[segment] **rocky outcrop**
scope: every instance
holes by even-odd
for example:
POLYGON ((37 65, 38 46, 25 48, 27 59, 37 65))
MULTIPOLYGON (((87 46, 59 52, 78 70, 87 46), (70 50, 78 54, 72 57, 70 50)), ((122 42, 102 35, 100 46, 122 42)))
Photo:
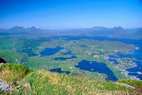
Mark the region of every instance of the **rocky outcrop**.
POLYGON ((0 58, 0 64, 3 64, 7 62, 4 60, 5 59, 0 58))

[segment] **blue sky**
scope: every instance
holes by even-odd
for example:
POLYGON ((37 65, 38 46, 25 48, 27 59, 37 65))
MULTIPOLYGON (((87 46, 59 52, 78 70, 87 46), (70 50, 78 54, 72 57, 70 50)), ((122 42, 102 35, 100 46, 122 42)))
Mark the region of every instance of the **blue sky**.
POLYGON ((142 27, 142 0, 0 0, 0 27, 5 27, 3 28, 10 27, 15 26, 15 25, 27 27, 34 26, 44 28, 50 28, 54 29, 61 28, 81 28, 97 26, 104 26, 108 27, 121 26, 127 28, 129 28, 142 27))

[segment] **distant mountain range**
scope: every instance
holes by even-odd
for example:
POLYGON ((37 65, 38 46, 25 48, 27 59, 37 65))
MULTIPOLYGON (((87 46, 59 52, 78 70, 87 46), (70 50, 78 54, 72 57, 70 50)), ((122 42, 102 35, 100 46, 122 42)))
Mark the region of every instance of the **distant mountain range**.
POLYGON ((125 29, 121 27, 117 27, 109 28, 97 26, 90 28, 86 28, 74 29, 58 30, 50 30, 46 29, 46 30, 35 27, 33 27, 35 26, 26 28, 19 26, 14 26, 14 27, 7 29, 0 29, 0 35, 13 35, 17 36, 19 35, 24 36, 22 35, 31 36, 104 36, 114 38, 129 38, 138 39, 142 39, 142 28, 129 29, 125 29))

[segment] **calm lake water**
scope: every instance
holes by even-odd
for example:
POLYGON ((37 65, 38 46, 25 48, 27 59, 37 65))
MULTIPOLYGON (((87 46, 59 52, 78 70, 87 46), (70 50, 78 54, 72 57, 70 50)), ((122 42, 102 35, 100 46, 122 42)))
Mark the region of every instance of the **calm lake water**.
POLYGON ((70 72, 68 71, 62 71, 61 68, 54 68, 56 69, 51 69, 48 71, 53 72, 63 73, 70 74, 70 72))
POLYGON ((107 80, 116 81, 117 79, 113 73, 107 66, 105 63, 100 63, 95 61, 91 61, 81 60, 83 61, 79 62, 79 64, 74 67, 76 67, 81 69, 82 70, 86 70, 92 72, 97 72, 102 73, 107 75, 107 76, 106 80, 109 81, 107 80))
POLYGON ((55 60, 63 60, 72 59, 76 59, 78 57, 74 56, 72 56, 67 58, 63 57, 56 57, 55 60))
POLYGON ((43 56, 48 56, 53 55, 63 49, 64 48, 57 46, 59 47, 53 48, 46 48, 41 52, 39 53, 43 56))

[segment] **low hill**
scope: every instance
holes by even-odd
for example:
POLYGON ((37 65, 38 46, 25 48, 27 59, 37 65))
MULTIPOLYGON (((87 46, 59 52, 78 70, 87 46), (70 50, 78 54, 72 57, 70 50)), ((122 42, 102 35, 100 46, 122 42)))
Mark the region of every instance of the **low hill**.
MULTIPOLYGON (((5 84, 10 86, 10 89, 6 90, 0 90, 0 95, 5 95, 9 94, 14 95, 140 95, 140 92, 136 92, 136 91, 130 88, 116 84, 115 82, 109 82, 97 80, 93 80, 91 79, 73 76, 71 76, 64 74, 52 73, 48 71, 41 70, 37 71, 34 71, 27 67, 23 65, 17 64, 0 64, 0 78, 5 84)), ((141 81, 134 81, 136 87, 138 83, 139 84, 142 83, 141 81)), ((121 82, 126 83, 127 83, 127 80, 123 81, 121 82)), ((134 84, 132 80, 130 84, 134 84)), ((141 89, 141 86, 137 86, 140 87, 141 89)))

